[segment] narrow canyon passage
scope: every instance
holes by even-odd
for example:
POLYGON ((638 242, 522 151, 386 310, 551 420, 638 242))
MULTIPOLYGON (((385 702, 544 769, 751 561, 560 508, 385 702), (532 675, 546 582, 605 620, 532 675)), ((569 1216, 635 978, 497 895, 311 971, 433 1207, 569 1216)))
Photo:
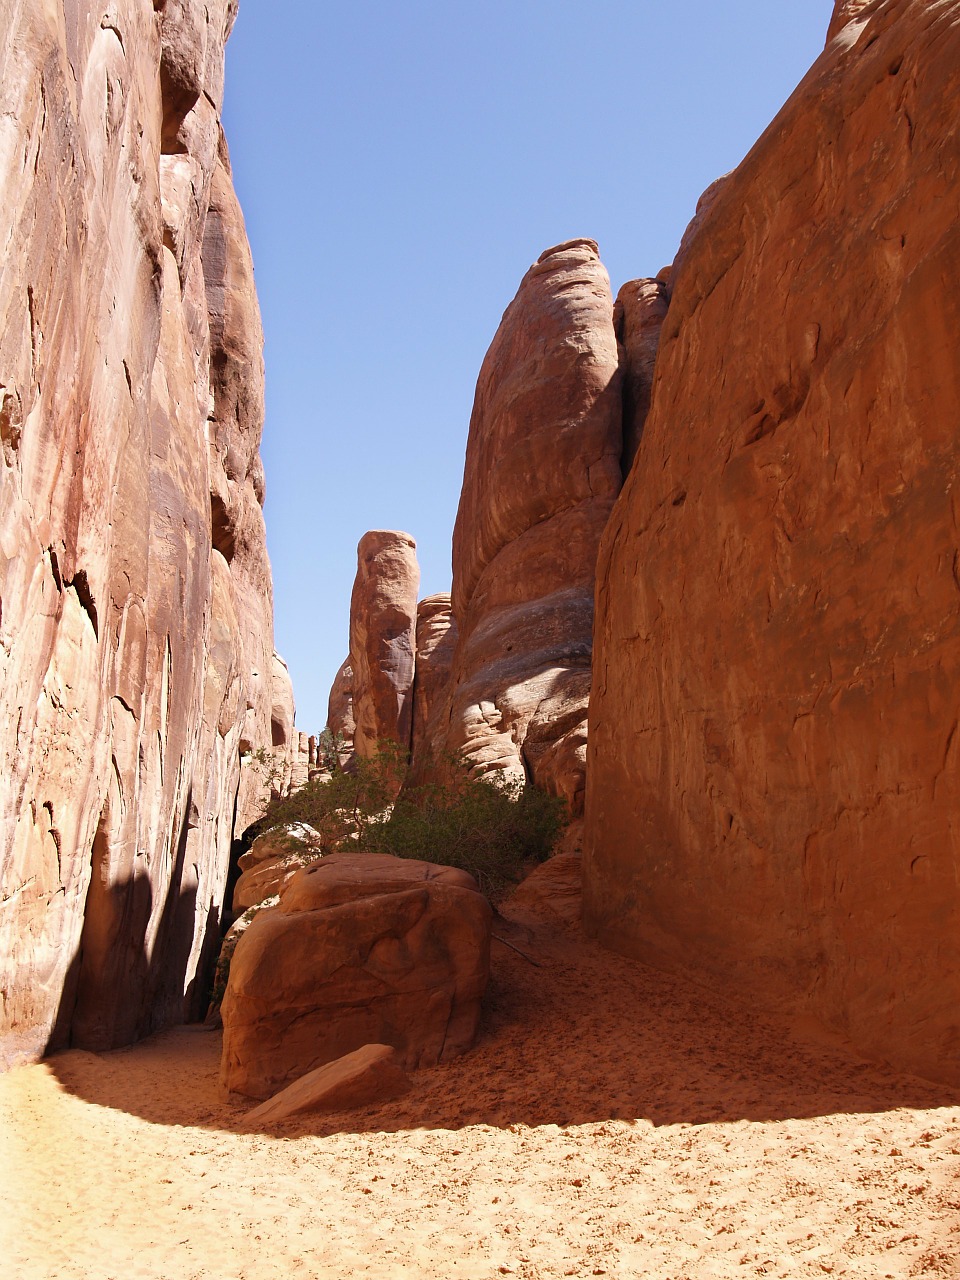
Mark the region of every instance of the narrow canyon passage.
POLYGON ((256 1280, 295 1276, 454 1277, 654 1276, 667 1280, 744 1276, 955 1277, 960 1271, 960 1095, 830 1050, 799 1044, 781 1028, 680 979, 605 952, 547 913, 524 915, 516 904, 497 923, 492 980, 480 1043, 462 1059, 417 1074, 406 1098, 361 1112, 305 1117, 267 1132, 244 1132, 245 1105, 220 1101, 216 1084, 220 1036, 198 1027, 177 1028, 131 1048, 101 1055, 73 1051, 0 1077, 0 1253, 19 1280, 127 1279, 256 1280))

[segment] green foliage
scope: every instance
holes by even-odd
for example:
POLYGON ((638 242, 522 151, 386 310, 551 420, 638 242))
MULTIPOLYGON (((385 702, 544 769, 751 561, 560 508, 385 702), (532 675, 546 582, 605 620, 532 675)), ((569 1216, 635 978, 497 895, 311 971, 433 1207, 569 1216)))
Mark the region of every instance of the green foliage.
POLYGON ((495 898, 521 879, 528 864, 548 857, 567 816, 565 802, 531 787, 507 783, 500 774, 471 780, 459 767, 447 768, 450 782, 403 790, 396 799, 406 762, 401 749, 386 743, 374 760, 354 759, 347 770, 340 767, 335 748, 327 754, 332 770, 329 777, 314 779, 289 796, 274 800, 258 826, 262 830, 281 825, 305 824, 316 830, 323 853, 345 847, 385 853, 463 868, 476 878, 482 890, 495 898))
POLYGON ((393 854, 461 868, 473 875, 484 892, 495 898, 521 879, 529 864, 548 857, 566 819, 565 801, 518 782, 512 784, 490 777, 473 780, 461 774, 450 785, 427 785, 400 795, 388 822, 375 832, 376 849, 393 854))
POLYGON ((371 847, 365 842, 367 829, 380 826, 389 818, 390 808, 398 789, 397 778, 401 771, 400 748, 389 743, 375 760, 353 759, 348 770, 341 768, 335 746, 325 755, 329 775, 314 778, 292 793, 272 800, 264 816, 256 825, 256 830, 261 833, 278 826, 294 827, 300 823, 315 830, 321 852, 331 852, 352 841, 355 847, 371 847))

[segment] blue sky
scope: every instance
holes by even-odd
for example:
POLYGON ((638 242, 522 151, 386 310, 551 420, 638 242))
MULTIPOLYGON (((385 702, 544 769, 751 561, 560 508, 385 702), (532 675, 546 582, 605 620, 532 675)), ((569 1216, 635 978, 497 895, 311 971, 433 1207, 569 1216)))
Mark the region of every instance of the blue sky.
POLYGON ((545 247, 576 235, 596 238, 614 287, 670 262, 702 189, 741 160, 822 49, 832 0, 649 3, 645 0, 434 2, 383 3, 243 0, 227 53, 226 127, 236 183, 250 235, 266 337, 267 413, 262 450, 267 478, 266 517, 275 588, 276 644, 292 670, 300 728, 314 733, 324 726, 329 685, 347 650, 349 601, 359 537, 369 528, 402 528, 417 538, 423 595, 450 588, 450 548, 475 381, 485 351, 525 270, 545 247))

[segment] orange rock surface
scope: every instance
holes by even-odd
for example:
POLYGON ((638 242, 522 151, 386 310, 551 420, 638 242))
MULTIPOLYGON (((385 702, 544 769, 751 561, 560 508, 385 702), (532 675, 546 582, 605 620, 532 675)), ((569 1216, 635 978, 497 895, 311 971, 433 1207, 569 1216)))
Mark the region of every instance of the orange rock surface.
POLYGON ((582 804, 595 564, 600 535, 621 483, 621 379, 609 281, 593 240, 574 240, 547 250, 527 273, 505 314, 480 371, 469 433, 463 487, 453 539, 453 609, 459 632, 452 668, 446 751, 461 755, 476 775, 496 770, 523 782, 527 777, 568 799, 574 811, 582 804))
POLYGON ((606 943, 668 967, 690 969, 731 991, 840 1034, 866 1053, 936 1078, 960 1082, 960 771, 960 541, 956 486, 960 475, 960 221, 957 208, 960 171, 960 3, 839 5, 833 40, 752 152, 715 192, 673 273, 649 415, 637 460, 608 526, 601 552, 584 857, 586 918, 606 943))
POLYGON ((358 567, 350 605, 350 666, 353 674, 352 711, 355 722, 353 745, 357 754, 367 759, 377 754, 379 743, 389 740, 409 749, 412 731, 413 691, 419 575, 414 538, 400 531, 373 530, 364 534, 358 546, 358 567))
POLYGON ((269 1125, 300 1115, 321 1111, 342 1111, 392 1100, 409 1091, 410 1079, 399 1064, 396 1050, 387 1045, 368 1044, 303 1076, 249 1112, 246 1118, 247 1126, 269 1125))
POLYGON ((272 597, 261 508, 262 338, 250 256, 220 124, 224 45, 237 9, 232 0, 180 0, 163 6, 116 0, 108 8, 74 0, 68 4, 3 4, 0 19, 0 243, 5 247, 0 292, 0 815, 0 1064, 66 1044, 109 1048, 202 1008, 203 974, 218 945, 218 914, 235 826, 256 816, 264 788, 248 770, 241 781, 241 754, 270 744, 272 597))
POLYGON ((228 1090, 263 1099, 307 1072, 370 1043, 393 1045, 406 1069, 431 1065, 464 1052, 474 1042, 488 976, 492 911, 469 875, 456 869, 378 854, 333 854, 298 873, 283 890, 279 908, 261 910, 236 944, 221 1012, 225 1031, 220 1080, 228 1090))

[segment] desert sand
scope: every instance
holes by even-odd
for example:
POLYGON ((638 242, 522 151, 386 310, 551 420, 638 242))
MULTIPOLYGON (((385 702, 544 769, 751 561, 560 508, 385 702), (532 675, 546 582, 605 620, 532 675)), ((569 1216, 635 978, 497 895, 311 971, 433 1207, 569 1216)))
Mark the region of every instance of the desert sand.
POLYGON ((801 1044, 774 1022, 689 983, 604 951, 572 928, 507 907, 496 931, 517 949, 497 941, 487 1011, 478 1046, 463 1058, 416 1074, 408 1097, 367 1111, 301 1118, 269 1131, 245 1131, 246 1104, 217 1095, 219 1033, 194 1026, 175 1029, 129 1049, 101 1055, 74 1050, 0 1077, 0 1273, 11 1280, 270 1280, 281 1277, 650 1277, 666 1280, 760 1276, 878 1278, 960 1277, 960 1097, 955 1091, 895 1074, 838 1050, 801 1044))

